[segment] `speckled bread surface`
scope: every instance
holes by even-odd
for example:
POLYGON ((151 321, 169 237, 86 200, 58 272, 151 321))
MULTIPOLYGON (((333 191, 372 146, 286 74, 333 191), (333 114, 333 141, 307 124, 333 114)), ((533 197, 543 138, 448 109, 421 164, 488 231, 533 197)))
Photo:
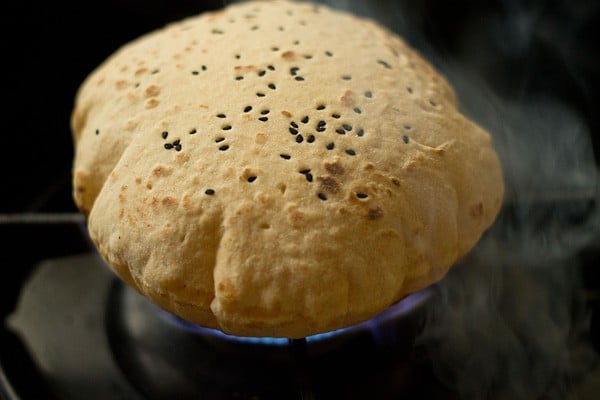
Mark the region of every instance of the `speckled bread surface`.
POLYGON ((163 308, 191 322, 237 335, 297 338, 346 326, 368 319, 408 295, 440 280, 457 259, 469 251, 493 222, 501 205, 504 190, 501 167, 489 134, 459 112, 452 88, 437 71, 397 36, 372 21, 314 4, 275 1, 241 3, 174 23, 125 45, 90 74, 79 90, 71 120, 76 150, 73 171, 73 199, 88 219, 89 234, 105 261, 123 280, 163 308))

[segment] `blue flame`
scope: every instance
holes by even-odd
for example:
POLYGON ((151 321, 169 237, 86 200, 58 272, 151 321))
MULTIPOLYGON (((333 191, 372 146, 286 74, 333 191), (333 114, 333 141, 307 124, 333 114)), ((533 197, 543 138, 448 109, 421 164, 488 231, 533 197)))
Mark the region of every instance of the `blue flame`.
MULTIPOLYGON (((371 333, 374 339, 378 342, 385 336, 385 332, 380 332, 381 328, 385 327, 387 322, 390 322, 407 314, 425 301, 431 294, 431 288, 426 289, 412 294, 391 306, 383 312, 368 320, 357 324, 331 331, 317 334, 306 337, 307 343, 314 343, 330 339, 352 331, 367 331, 371 333)), ((226 341, 266 346, 288 346, 291 340, 287 338, 237 336, 227 334, 219 330, 200 326, 187 321, 163 310, 159 308, 159 314, 168 322, 189 332, 193 333, 222 339, 226 341)))

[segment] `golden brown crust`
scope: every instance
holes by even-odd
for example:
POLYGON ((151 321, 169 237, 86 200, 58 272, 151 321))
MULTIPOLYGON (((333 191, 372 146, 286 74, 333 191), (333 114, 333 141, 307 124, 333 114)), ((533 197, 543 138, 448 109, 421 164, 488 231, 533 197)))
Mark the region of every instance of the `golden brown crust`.
POLYGON ((410 293, 438 281, 461 255, 470 250, 497 215, 503 194, 501 168, 488 134, 457 111, 454 93, 444 78, 399 38, 370 21, 321 6, 277 1, 244 3, 175 23, 126 45, 90 75, 79 91, 72 119, 76 153, 74 164, 74 199, 82 211, 89 214, 89 231, 100 253, 119 276, 162 307, 190 321, 238 335, 300 337, 341 327, 369 318, 410 293))

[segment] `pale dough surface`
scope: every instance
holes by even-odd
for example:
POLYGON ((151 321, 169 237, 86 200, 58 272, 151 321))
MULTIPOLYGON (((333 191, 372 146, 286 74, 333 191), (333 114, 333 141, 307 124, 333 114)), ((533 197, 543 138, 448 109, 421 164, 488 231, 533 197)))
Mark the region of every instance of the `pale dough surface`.
POLYGON ((76 148, 73 173, 74 199, 87 218, 90 235, 104 259, 122 279, 165 309, 190 321, 237 335, 301 337, 338 328, 370 318, 398 300, 441 279, 457 259, 470 250, 495 219, 503 199, 502 170, 489 134, 458 112, 454 92, 444 78, 401 39, 371 21, 313 4, 276 1, 243 3, 174 23, 125 45, 89 75, 79 91, 71 120, 76 148))

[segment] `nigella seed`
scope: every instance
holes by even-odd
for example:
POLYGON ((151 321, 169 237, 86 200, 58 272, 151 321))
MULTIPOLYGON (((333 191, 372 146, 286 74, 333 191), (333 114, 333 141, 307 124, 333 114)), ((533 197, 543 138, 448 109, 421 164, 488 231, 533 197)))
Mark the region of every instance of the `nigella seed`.
POLYGON ((275 67, 273 65, 269 65, 267 68, 272 71, 275 71, 275 67))
POLYGON ((241 57, 241 55, 240 54, 236 54, 235 57, 236 59, 240 59, 241 57))
POLYGON ((313 175, 309 173, 308 173, 304 175, 306 176, 305 177, 308 182, 313 182, 313 175))
POLYGON ((365 97, 370 98, 372 98, 372 93, 371 91, 367 91, 364 93, 365 97))
POLYGON ((250 183, 254 182, 257 178, 256 176, 251 176, 247 178, 247 181, 250 183))
POLYGON ((348 155, 355 156, 356 154, 356 152, 352 149, 348 149, 345 151, 348 155))
POLYGON ((244 79, 244 77, 242 76, 237 76, 235 79, 239 81, 244 79))
POLYGON ((197 130, 196 129, 192 129, 189 133, 191 135, 198 133, 197 132, 197 130))
POLYGON ((163 131, 161 135, 163 139, 167 139, 168 135, 168 131, 163 131))
POLYGON ((336 145, 332 142, 328 143, 326 146, 327 150, 333 150, 335 146, 336 145))
POLYGON ((364 131, 365 130, 361 129, 357 132, 357 136, 361 137, 364 136, 364 131))
POLYGON ((258 76, 262 77, 263 76, 267 73, 266 72, 265 70, 262 70, 258 72, 258 76))
POLYGON ((222 130, 228 131, 226 130, 231 130, 232 128, 230 125, 226 125, 222 127, 222 130))
POLYGON ((268 117, 261 117, 257 119, 260 119, 258 120, 264 122, 268 121, 268 117))
POLYGON ((169 149, 168 150, 173 148, 174 147, 173 144, 169 143, 165 143, 164 146, 165 149, 169 149))
POLYGON ((407 131, 412 129, 412 126, 408 124, 406 124, 402 127, 406 130, 407 130, 407 131))
POLYGON ((306 117, 302 118, 301 122, 305 124, 309 122, 309 118, 308 116, 304 116, 306 117))
POLYGON ((335 119, 339 119, 341 116, 339 114, 335 113, 330 116, 333 117, 335 119))
POLYGON ((269 114, 270 110, 262 110, 261 113, 261 115, 265 115, 269 114))
POLYGON ((302 169, 304 170, 299 170, 299 174, 300 173, 304 175, 310 173, 311 170, 309 169, 302 169))
POLYGON ((316 139, 314 135, 310 135, 307 139, 308 144, 309 143, 313 143, 316 139))
POLYGON ((295 79, 297 81, 304 81, 304 78, 301 76, 296 76, 295 79))
POLYGON ((152 76, 153 75, 158 73, 161 71, 158 69, 154 69, 156 70, 151 71, 152 76))
POLYGON ((297 129, 291 127, 290 126, 289 131, 292 135, 297 135, 299 133, 297 129))
POLYGON ((207 66, 206 65, 202 65, 201 67, 202 71, 206 71, 207 70, 207 66))
POLYGON ((96 135, 99 135, 100 134, 100 130, 98 129, 96 129, 95 132, 96 135))
POLYGON ((430 99, 429 102, 431 106, 436 107, 437 105, 438 104, 434 101, 430 99))
POLYGON ((326 108, 325 105, 318 105, 316 109, 319 110, 324 110, 326 108))
POLYGON ((257 97, 265 97, 265 94, 260 92, 258 92, 256 93, 257 97))
POLYGON ((299 67, 293 67, 290 69, 290 73, 292 76, 296 76, 298 71, 299 71, 299 67))
POLYGON ((211 189, 206 189, 205 192, 206 195, 213 195, 215 194, 215 190, 211 189))
POLYGON ((302 135, 300 134, 296 136, 296 142, 299 143, 303 142, 304 139, 302 135))
POLYGON ((347 131, 351 131, 353 129, 351 125, 347 124, 343 124, 343 128, 347 131))
POLYGON ((221 151, 225 151, 229 149, 229 145, 223 145, 219 147, 220 152, 221 151))
POLYGON ((292 127, 297 128, 298 128, 298 124, 296 122, 292 121, 290 124, 292 127))
POLYGON ((271 50, 274 51, 279 51, 279 47, 272 47, 271 50))
POLYGON ((343 79, 341 80, 345 80, 348 81, 352 79, 351 76, 347 75, 345 75, 341 77, 343 79))
POLYGON ((291 156, 287 154, 280 154, 280 157, 286 160, 290 160, 291 158, 291 156))
POLYGON ((311 59, 314 57, 311 55, 307 55, 309 54, 303 56, 305 57, 303 58, 307 59, 311 59))
POLYGON ((219 143, 225 140, 225 139, 224 137, 220 137, 214 140, 216 141, 214 142, 219 143))
POLYGON ((409 94, 412 94, 413 92, 413 88, 411 87, 407 87, 406 89, 409 94))
POLYGON ((179 152, 180 151, 182 150, 182 146, 181 144, 178 144, 174 145, 175 150, 179 152))
POLYGON ((222 114, 218 114, 217 117, 222 119, 227 117, 225 116, 227 115, 220 113, 222 114))
POLYGON ((321 120, 321 121, 318 122, 318 127, 321 127, 326 125, 326 121, 321 120))
POLYGON ((267 86, 272 90, 276 90, 276 85, 272 83, 271 83, 267 86))
POLYGON ((405 144, 408 144, 409 142, 409 137, 407 135, 403 135, 403 138, 402 138, 405 144))
POLYGON ((338 129, 336 129, 336 133, 340 134, 341 135, 345 135, 346 133, 346 131, 344 129, 340 128, 338 129))
POLYGON ((244 108, 244 112, 246 113, 251 111, 252 109, 252 107, 251 106, 247 106, 244 108))
POLYGON ((172 146, 176 146, 180 144, 180 139, 175 140, 172 144, 174 145, 172 146))
POLYGON ((332 55, 334 54, 329 51, 326 51, 325 54, 326 56, 330 57, 334 56, 332 55))
POLYGON ((356 107, 355 109, 354 107, 354 112, 358 114, 361 114, 362 112, 362 110, 360 108, 356 107))
POLYGON ((316 128, 316 131, 319 132, 323 132, 327 129, 326 128, 325 126, 320 126, 316 128))
POLYGON ((356 192, 356 197, 360 199, 364 199, 368 197, 368 195, 366 193, 362 192, 356 192))
POLYGON ((211 33, 216 34, 222 34, 225 33, 221 30, 217 29, 213 29, 211 32, 211 33))
POLYGON ((321 192, 320 191, 317 195, 320 200, 325 201, 327 200, 327 198, 326 194, 325 194, 321 192))
POLYGON ((199 75, 199 71, 195 70, 191 72, 193 75, 199 75))

